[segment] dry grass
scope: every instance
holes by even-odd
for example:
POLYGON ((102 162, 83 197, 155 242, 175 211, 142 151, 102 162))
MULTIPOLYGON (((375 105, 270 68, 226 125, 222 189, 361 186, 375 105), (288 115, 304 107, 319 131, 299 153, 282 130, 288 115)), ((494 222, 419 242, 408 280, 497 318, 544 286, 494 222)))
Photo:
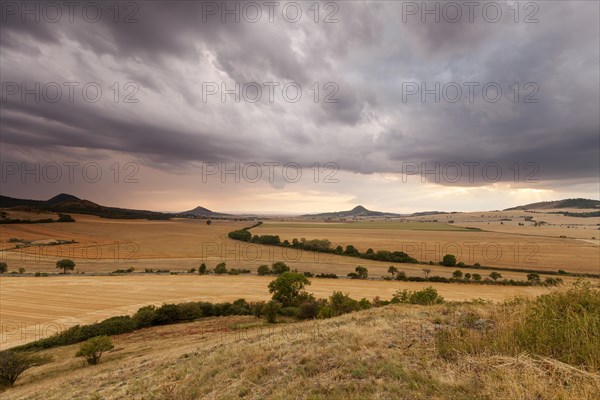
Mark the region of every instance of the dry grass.
MULTIPOLYGON (((55 363, 29 370, 16 387, 3 393, 3 399, 165 399, 177 400, 190 399, 450 399, 522 400, 537 399, 594 399, 600 389, 600 377, 550 359, 524 355, 490 357, 464 354, 451 362, 439 357, 434 338, 440 319, 449 318, 447 306, 419 306, 396 305, 347 315, 329 320, 275 325, 269 329, 252 317, 230 317, 165 327, 151 328, 114 338, 116 349, 107 354, 99 366, 87 367, 74 357, 77 345, 45 351, 55 357, 55 363)), ((471 313, 485 314, 490 306, 463 305, 455 310, 458 316, 471 313)))

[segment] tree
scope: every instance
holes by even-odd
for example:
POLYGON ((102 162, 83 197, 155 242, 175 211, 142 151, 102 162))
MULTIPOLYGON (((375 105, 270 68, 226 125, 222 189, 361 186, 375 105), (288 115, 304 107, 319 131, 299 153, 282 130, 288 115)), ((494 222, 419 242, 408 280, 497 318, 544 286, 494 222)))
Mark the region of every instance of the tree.
POLYGON ((198 273, 201 275, 203 275, 207 273, 207 267, 205 263, 203 263, 199 266, 198 271, 198 273))
POLYGON ((69 259, 64 259, 57 261, 56 266, 56 268, 64 269, 62 270, 65 275, 67 270, 74 270, 75 266, 75 262, 69 259))
POLYGON ((426 280, 427 279, 428 279, 430 272, 431 274, 431 269, 427 268, 422 269, 423 273, 424 272, 426 280))
POLYGON ((456 279, 460 279, 464 276, 463 275, 462 271, 457 269, 457 270, 454 271, 452 275, 454 276, 452 277, 456 279))
POLYGON ((480 274, 476 273, 475 273, 471 275, 473 276, 472 277, 474 281, 478 282, 482 280, 482 276, 480 274))
POLYGON ((304 287, 311 284, 310 282, 303 274, 291 272, 285 272, 276 279, 269 283, 268 288, 269 288, 269 292, 273 294, 272 299, 281 303, 285 307, 294 305, 300 301, 304 300, 310 296, 304 291, 304 287))
POLYGON ((224 262, 222 262, 218 264, 217 265, 214 269, 214 273, 217 274, 223 274, 227 273, 226 263, 224 262))
POLYGON ((278 275, 280 275, 285 272, 289 272, 290 270, 290 268, 283 262, 279 261, 272 264, 272 273, 278 275))
POLYGON ((443 258, 442 263, 442 265, 451 267, 456 265, 456 258, 454 255, 450 254, 446 254, 443 258))
POLYGON ((207 225, 211 225, 212 223, 212 221, 211 220, 207 220, 206 223, 207 225))
POLYGON ((365 267, 361 266, 357 266, 355 269, 355 273, 356 273, 358 279, 367 279, 368 275, 368 269, 365 267))
POLYGON ((489 274, 489 277, 495 281, 496 281, 501 278, 502 278, 502 275, 499 273, 495 271, 489 274))
POLYGON ((473 276, 469 273, 465 273, 464 276, 465 280, 467 280, 467 281, 471 279, 472 277, 473 276))
POLYGON ((257 274, 260 276, 268 275, 272 272, 271 271, 268 266, 269 265, 260 265, 257 270, 257 274))
POLYGON ((388 273, 390 273, 393 278, 398 271, 398 269, 394 266, 390 266, 388 269, 388 273))
POLYGON ((88 340, 80 345, 79 351, 76 353, 76 357, 86 357, 88 364, 93 365, 98 364, 100 360, 103 353, 110 350, 114 348, 110 337, 106 336, 98 336, 88 340))
POLYGON ((0 273, 6 273, 8 270, 8 266, 6 262, 0 262, 0 273))
POLYGON ((264 314, 266 318, 269 323, 276 323, 277 318, 277 314, 281 309, 281 305, 278 301, 271 300, 264 305, 262 309, 262 314, 264 314))
POLYGON ((37 366, 45 364, 51 361, 51 357, 28 352, 19 352, 8 350, 0 352, 0 386, 13 386, 21 374, 28 369, 37 366))
POLYGON ((359 255, 359 251, 352 245, 347 245, 345 250, 344 253, 345 254, 349 256, 357 256, 359 255))

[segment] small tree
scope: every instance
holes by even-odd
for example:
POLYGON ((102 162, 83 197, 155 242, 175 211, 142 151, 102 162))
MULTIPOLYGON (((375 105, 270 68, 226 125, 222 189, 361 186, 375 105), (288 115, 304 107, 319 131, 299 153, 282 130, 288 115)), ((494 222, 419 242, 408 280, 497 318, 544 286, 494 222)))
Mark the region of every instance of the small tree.
POLYGON ((431 269, 427 268, 426 268, 422 269, 422 270, 425 275, 425 279, 428 279, 430 272, 431 274, 431 269))
POLYGON ((276 323, 277 319, 277 315, 278 313, 281 309, 281 305, 278 301, 271 300, 264 305, 262 309, 262 313, 266 318, 269 323, 276 323))
POLYGON ((110 350, 114 348, 110 337, 106 336, 98 336, 88 340, 80 345, 79 351, 76 353, 76 357, 85 357, 89 365, 94 365, 99 363, 103 353, 110 350))
POLYGON ((355 269, 355 272, 358 279, 367 279, 368 275, 368 269, 365 267, 361 266, 357 266, 355 269))
POLYGON ((206 274, 207 270, 207 267, 205 263, 203 263, 199 266, 198 271, 198 272, 201 276, 202 275, 206 274))
POLYGON ((471 281, 472 275, 469 273, 465 273, 464 276, 465 280, 469 281, 470 279, 471 281))
POLYGON ((389 272, 392 276, 392 279, 398 271, 398 269, 394 266, 390 266, 388 269, 388 274, 389 272))
POLYGON ((304 290, 305 286, 310 285, 310 281, 302 274, 291 272, 285 272, 276 279, 269 283, 268 288, 269 288, 269 292, 273 294, 272 299, 281 303, 285 307, 294 305, 300 301, 307 299, 309 296, 304 290))
POLYGON ((473 280, 477 282, 481 281, 482 280, 482 276, 481 275, 477 273, 473 273, 472 276, 473 280))
POLYGON ((207 225, 211 225, 212 223, 212 221, 211 220, 207 220, 206 223, 207 225))
POLYGON ((489 274, 489 276, 492 280, 496 281, 501 278, 502 278, 502 275, 499 273, 495 271, 489 274))
POLYGON ((28 369, 37 366, 45 364, 51 361, 51 357, 39 355, 34 353, 24 352, 19 352, 8 350, 0 352, 0 386, 13 386, 21 374, 28 369))
POLYGON ((456 266, 456 258, 454 255, 450 254, 446 254, 443 258, 442 263, 442 265, 451 267, 456 266))
POLYGON ((56 262, 56 268, 63 269, 63 272, 65 275, 67 270, 74 270, 75 266, 75 262, 69 259, 63 259, 56 262))
POLYGON ((457 270, 454 271, 452 275, 454 279, 460 279, 464 276, 463 275, 462 271, 457 269, 457 270))
POLYGON ((223 274, 227 273, 226 263, 224 262, 220 262, 222 263, 217 264, 217 266, 215 267, 213 272, 216 274, 223 274))
POLYGON ((257 270, 257 274, 260 276, 269 275, 271 272, 270 267, 269 269, 268 265, 260 265, 257 270))
POLYGON ((8 270, 8 266, 6 262, 0 262, 0 273, 6 273, 8 270))

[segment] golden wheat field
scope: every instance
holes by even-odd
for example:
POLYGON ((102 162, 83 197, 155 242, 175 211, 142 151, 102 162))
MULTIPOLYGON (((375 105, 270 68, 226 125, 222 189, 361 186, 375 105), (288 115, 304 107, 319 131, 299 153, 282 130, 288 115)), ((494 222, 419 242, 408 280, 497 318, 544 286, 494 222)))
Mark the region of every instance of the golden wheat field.
MULTIPOLYGON (((24 267, 27 273, 42 272, 57 273, 56 260, 69 257, 76 262, 75 271, 69 276, 32 277, 0 277, 2 335, 2 348, 33 340, 39 336, 53 333, 60 324, 89 323, 115 315, 130 314, 144 305, 193 300, 227 301, 243 298, 250 300, 269 299, 267 285, 273 277, 243 276, 201 276, 186 272, 204 261, 210 269, 220 262, 226 262, 228 268, 248 268, 254 273, 259 265, 284 260, 291 268, 316 273, 333 273, 344 276, 358 265, 367 266, 371 277, 387 276, 390 263, 234 241, 227 237, 228 232, 252 224, 248 221, 215 221, 209 226, 204 220, 182 219, 169 221, 113 220, 75 214, 76 223, 18 224, 0 226, 1 259, 7 262, 10 272, 24 267), (135 274, 112 276, 87 276, 83 274, 108 272, 134 267, 135 274), (170 270, 178 275, 141 273, 147 268, 170 270), (15 239, 32 241, 33 245, 17 249, 15 239), (47 245, 58 240, 76 241, 70 244, 47 245)), ((415 218, 410 221, 361 221, 349 223, 330 223, 301 220, 269 220, 252 231, 257 234, 278 234, 282 238, 330 239, 334 245, 353 244, 363 252, 368 248, 405 251, 418 259, 439 261, 446 252, 456 254, 459 261, 470 263, 478 262, 482 265, 598 273, 600 249, 593 240, 554 237, 536 229, 547 227, 514 226, 513 231, 521 229, 528 234, 512 233, 507 225, 492 221, 499 217, 489 212, 489 223, 472 213, 452 215, 456 223, 426 222, 436 218, 415 218), (499 248, 503 255, 498 261, 476 257, 475 251, 486 245, 489 252, 499 248), (477 225, 486 231, 475 231, 464 228, 477 225), (470 247, 474 252, 460 254, 470 247)), ((310 290, 318 297, 328 297, 336 289, 358 298, 389 297, 398 289, 416 289, 432 285, 449 301, 479 298, 497 301, 516 295, 535 295, 545 292, 544 288, 449 284, 427 284, 404 282, 314 279, 310 290)), ((450 277, 454 269, 438 265, 396 264, 398 268, 413 276, 424 276, 423 268, 431 269, 430 274, 450 277)), ((502 271, 503 278, 524 280, 526 273, 502 271)), ((487 275, 490 271, 461 268, 465 272, 487 275)), ((551 229, 575 230, 558 224, 551 229)), ((567 284, 575 278, 565 278, 567 284)))
MULTIPOLYGON (((273 277, 245 276, 189 275, 94 276, 65 276, 38 278, 0 277, 0 320, 2 324, 2 342, 0 348, 6 348, 28 342, 78 323, 91 323, 117 315, 130 315, 143 306, 151 304, 158 305, 168 302, 205 301, 215 302, 232 301, 243 297, 246 301, 268 300, 270 296, 267 286, 273 277)), ((418 290, 432 285, 448 300, 482 299, 500 301, 516 295, 533 296, 547 292, 547 288, 535 287, 494 287, 486 285, 462 285, 427 283, 336 279, 312 279, 312 283, 307 289, 318 298, 327 298, 335 291, 348 292, 352 297, 372 299, 377 296, 389 300, 398 289, 418 290)))

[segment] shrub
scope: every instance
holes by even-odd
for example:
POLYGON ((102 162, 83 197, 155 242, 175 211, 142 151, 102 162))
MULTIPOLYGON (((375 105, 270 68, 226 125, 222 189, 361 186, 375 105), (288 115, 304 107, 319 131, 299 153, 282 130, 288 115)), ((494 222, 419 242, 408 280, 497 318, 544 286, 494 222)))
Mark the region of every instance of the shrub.
POLYGON ((407 275, 405 271, 398 271, 395 277, 396 280, 401 281, 407 281, 408 279, 407 275))
POLYGON ((174 304, 164 304, 156 310, 155 319, 154 317, 153 324, 157 325, 171 324, 179 320, 179 312, 178 307, 174 304))
POLYGON ((502 278, 502 275, 499 273, 495 271, 494 271, 490 273, 489 276, 492 280, 496 281, 501 278, 502 278))
POLYGON ((359 310, 359 303, 355 300, 350 297, 347 293, 345 294, 341 292, 334 291, 332 296, 329 299, 328 303, 331 309, 333 316, 337 316, 359 310))
POLYGON ((299 318, 304 319, 312 319, 317 317, 319 309, 319 302, 313 299, 308 300, 303 302, 299 305, 299 318))
POLYGON ((540 275, 537 273, 530 273, 528 274, 527 275, 527 281, 528 281, 534 284, 539 284, 540 282, 540 275))
POLYGON ((44 356, 29 352, 19 352, 8 350, 0 352, 0 387, 5 386, 13 386, 21 374, 28 369, 37 366, 45 364, 51 361, 51 357, 47 356, 44 356))
POLYGON ((132 317, 135 322, 137 327, 140 328, 148 327, 152 325, 155 319, 156 315, 156 307, 152 305, 148 305, 150 306, 145 306, 138 309, 136 313, 132 317))
POLYGON ((198 268, 198 273, 201 275, 203 275, 207 273, 207 267, 205 263, 202 263, 198 268))
POLYGON ((360 266, 355 267, 355 272, 349 273, 350 274, 346 275, 352 279, 367 279, 368 275, 368 270, 366 267, 360 266))
POLYGON ((0 273, 6 273, 8 270, 8 266, 6 262, 0 262, 0 273))
POLYGON ((299 318, 300 314, 300 310, 299 307, 284 307, 280 309, 279 314, 280 314, 287 317, 299 318))
POLYGON ((98 364, 101 358, 103 353, 110 350, 114 348, 110 337, 106 336, 99 336, 91 339, 81 344, 79 350, 76 354, 76 357, 86 357, 88 364, 93 365, 98 364))
POLYGON ((323 278, 334 279, 338 279, 338 278, 337 274, 329 273, 320 273, 314 276, 317 278, 323 278))
POLYGON ((217 265, 213 271, 216 274, 226 274, 227 272, 226 263, 222 262, 218 264, 217 265))
POLYGON ((273 274, 280 275, 284 273, 285 272, 289 272, 290 268, 283 262, 279 261, 272 264, 272 268, 271 269, 273 274))
POLYGON ((474 281, 478 282, 482 280, 482 276, 481 275, 477 273, 473 273, 472 276, 473 281, 474 281))
POLYGON ((270 267, 269 269, 268 265, 260 265, 257 270, 257 274, 260 276, 269 275, 271 272, 270 267))
POLYGON ((463 275, 462 271, 457 269, 457 270, 454 271, 452 275, 454 279, 460 279, 464 276, 463 275))
POLYGON ((431 287, 428 287, 420 291, 412 291, 410 292, 406 290, 396 292, 392 299, 392 303, 406 303, 424 305, 441 304, 445 300, 438 294, 437 290, 431 287))
POLYGON ((269 323, 275 323, 277 319, 277 314, 281 308, 281 303, 273 300, 268 302, 263 306, 262 313, 266 318, 269 323))
POLYGON ((442 263, 442 265, 451 267, 456 266, 456 258, 454 255, 450 254, 446 254, 443 258, 441 265, 442 263))
POLYGON ((18 273, 20 274, 24 274, 26 270, 24 267, 19 267, 18 269, 18 273))

